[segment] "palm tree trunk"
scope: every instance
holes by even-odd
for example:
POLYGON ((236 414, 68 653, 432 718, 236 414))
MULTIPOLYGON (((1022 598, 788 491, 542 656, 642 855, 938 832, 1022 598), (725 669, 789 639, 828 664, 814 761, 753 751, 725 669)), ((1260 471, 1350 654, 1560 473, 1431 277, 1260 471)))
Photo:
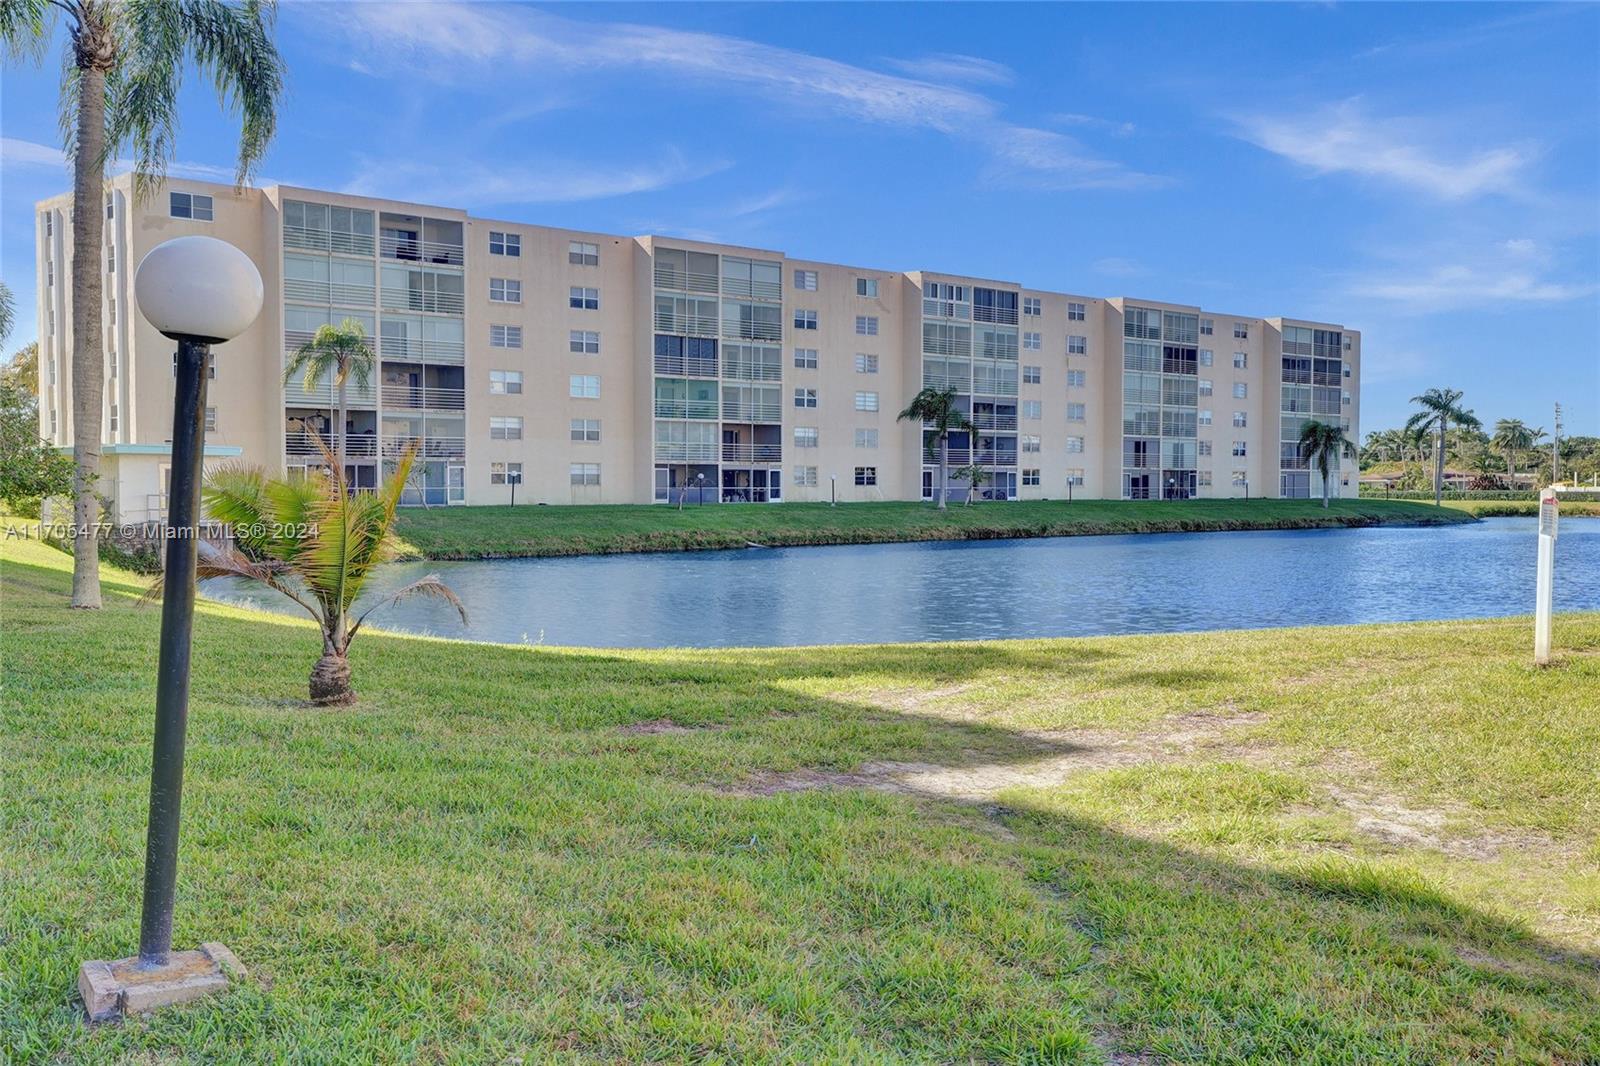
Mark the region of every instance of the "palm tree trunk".
POLYGON ((947 474, 948 458, 948 433, 941 433, 940 440, 939 483, 937 509, 945 510, 948 491, 948 478, 947 474))
POLYGON ((346 656, 325 645, 323 655, 314 666, 309 679, 309 694, 312 703, 328 706, 355 703, 356 696, 351 685, 351 670, 346 656))
POLYGON ((96 490, 100 467, 104 381, 102 323, 104 210, 105 73, 112 63, 112 40, 98 18, 85 19, 78 34, 75 59, 79 72, 74 159, 72 350, 71 377, 74 461, 74 556, 71 607, 98 610, 102 604, 98 568, 98 528, 100 509, 96 490))
POLYGON ((1327 510, 1330 505, 1330 484, 1331 478, 1326 453, 1323 454, 1319 467, 1323 479, 1322 492, 1322 506, 1327 510))
POLYGON ((1434 485, 1435 483, 1436 506, 1442 506, 1442 491, 1445 457, 1445 443, 1447 428, 1447 424, 1441 421, 1439 430, 1434 485))
POLYGON ((345 484, 347 444, 346 420, 347 414, 347 379, 342 376, 338 387, 337 408, 337 422, 335 428, 337 444, 338 480, 341 485, 345 484))

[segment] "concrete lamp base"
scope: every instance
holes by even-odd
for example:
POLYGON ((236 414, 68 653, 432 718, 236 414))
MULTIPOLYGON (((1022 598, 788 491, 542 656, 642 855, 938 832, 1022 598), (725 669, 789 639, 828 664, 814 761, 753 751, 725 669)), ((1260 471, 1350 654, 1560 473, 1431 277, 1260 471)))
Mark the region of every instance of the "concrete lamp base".
POLYGON ((86 961, 80 967, 79 988, 90 1022, 100 1022, 189 1002, 212 993, 226 990, 231 980, 243 979, 247 972, 229 949, 220 943, 207 942, 197 950, 172 953, 167 965, 142 969, 137 957, 113 961, 86 961))

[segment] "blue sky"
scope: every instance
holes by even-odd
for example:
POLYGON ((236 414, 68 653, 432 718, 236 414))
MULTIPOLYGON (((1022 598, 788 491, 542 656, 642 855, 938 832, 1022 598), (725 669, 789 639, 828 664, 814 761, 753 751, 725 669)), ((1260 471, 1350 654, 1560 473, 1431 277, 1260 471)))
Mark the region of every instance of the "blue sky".
MULTIPOLYGON (((562 6, 286 3, 277 34, 290 69, 287 105, 261 179, 464 206, 478 214, 628 234, 659 232, 781 249, 793 255, 883 268, 944 270, 1007 279, 1051 290, 1196 302, 1219 311, 1339 320, 1364 332, 1363 429, 1399 423, 1413 394, 1431 386, 1457 386, 1482 418, 1515 417, 1548 428, 1554 401, 1565 404, 1567 432, 1600 433, 1600 6, 1464 5, 646 5, 562 6)), ((59 46, 43 68, 5 70, 0 267, 22 304, 13 346, 33 335, 32 202, 67 187, 54 122, 59 46)), ((174 174, 229 175, 236 132, 205 85, 190 80, 174 174)))

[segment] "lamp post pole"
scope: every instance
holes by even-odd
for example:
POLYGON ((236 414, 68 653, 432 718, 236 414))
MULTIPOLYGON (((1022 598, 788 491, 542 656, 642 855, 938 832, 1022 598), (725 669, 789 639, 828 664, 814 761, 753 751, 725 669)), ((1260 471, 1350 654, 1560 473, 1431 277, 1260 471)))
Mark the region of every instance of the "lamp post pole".
POLYGON ((521 473, 513 472, 508 474, 507 480, 510 487, 510 504, 513 508, 515 504, 515 490, 521 479, 521 473))

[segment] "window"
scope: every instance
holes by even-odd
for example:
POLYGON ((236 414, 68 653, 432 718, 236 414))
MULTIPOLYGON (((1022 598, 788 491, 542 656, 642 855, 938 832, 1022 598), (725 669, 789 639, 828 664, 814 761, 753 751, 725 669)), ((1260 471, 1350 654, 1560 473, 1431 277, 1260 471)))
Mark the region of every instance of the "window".
POLYGON ((879 356, 875 354, 857 353, 855 357, 856 372, 863 374, 877 374, 879 367, 879 356))
POLYGON ((209 432, 214 432, 217 428, 217 410, 214 406, 205 408, 205 429, 209 432))
POLYGON ((1021 482, 1024 487, 1038 487, 1041 483, 1040 470, 1036 468, 1024 468, 1021 472, 1021 482))
POLYGON ((596 463, 571 463, 569 469, 570 483, 575 486, 597 486, 601 485, 600 464, 596 463))
POLYGON ((815 487, 817 483, 817 466, 795 466, 792 473, 792 480, 795 486, 802 487, 815 487))
POLYGON ((796 388, 794 392, 794 407, 799 408, 817 408, 817 390, 813 388, 796 388))
POLYGON ((1233 335, 1235 339, 1248 339, 1249 333, 1247 323, 1239 322, 1234 322, 1233 327, 1233 335))
POLYGON ((1020 448, 1023 453, 1038 453, 1042 451, 1041 438, 1037 435, 1022 435, 1020 441, 1020 448))
POLYGON ((1214 354, 1212 350, 1208 349, 1199 349, 1199 366, 1209 367, 1213 366, 1214 358, 1214 354))
POLYGON ((1244 441, 1239 441, 1235 440, 1232 445, 1232 457, 1247 457, 1247 443, 1244 441))
POLYGON ((1208 470, 1202 470, 1197 472, 1197 483, 1198 487, 1212 487, 1212 472, 1208 470))
POLYGON ((108 273, 115 273, 115 246, 108 246, 106 249, 106 269, 108 273))
POLYGON ((1034 365, 1024 365, 1022 371, 1022 380, 1024 384, 1040 384, 1042 379, 1042 367, 1034 365))
POLYGON ((512 349, 520 349, 522 345, 522 327, 496 324, 490 324, 490 346, 495 348, 512 349))
POLYGON ((489 374, 489 391, 491 395, 510 395, 521 394, 523 390, 523 375, 521 371, 491 370, 489 374))
POLYGON ((855 395, 855 410, 863 412, 877 412, 879 408, 879 394, 875 391, 857 391, 855 395))
POLYGON ((818 365, 818 349, 802 348, 795 348, 794 353, 794 367, 804 369, 816 369, 818 365))
POLYGON ((1066 472, 1066 483, 1070 486, 1082 486, 1084 483, 1084 470, 1081 468, 1069 468, 1066 472))
POLYGON ((521 303, 521 281, 515 279, 491 278, 489 284, 489 298, 492 302, 515 303, 521 303))
POLYGON ((44 234, 47 239, 53 237, 53 215, 48 212, 44 214, 44 234))
POLYGON ((569 396, 575 398, 600 398, 600 379, 598 375, 569 375, 569 396))
POLYGON ((877 316, 857 315, 855 321, 855 331, 857 335, 875 336, 879 334, 879 320, 877 316))
POLYGON ((1209 318, 1201 318, 1199 321, 1199 333, 1202 335, 1214 335, 1214 320, 1209 318))
POLYGON ((1248 387, 1246 382, 1237 382, 1233 384, 1232 393, 1233 397, 1239 399, 1247 398, 1248 394, 1248 387))
POLYGON ((1247 471, 1243 470, 1233 470, 1231 473, 1231 480, 1234 485, 1243 485, 1247 484, 1247 471))
POLYGON ((1208 440, 1201 440, 1197 442, 1197 454, 1201 457, 1210 457, 1213 453, 1213 443, 1208 440))
POLYGON ((523 418, 519 416, 491 416, 490 421, 490 438, 501 440, 521 440, 523 433, 523 418))
POLYGON ((814 448, 818 446, 818 430, 814 427, 796 427, 794 431, 794 440, 796 448, 814 448))
POLYGON ((859 466, 854 468, 854 481, 857 486, 875 486, 877 482, 877 468, 873 466, 859 466))
POLYGON ((1021 414, 1023 419, 1028 420, 1037 420, 1041 419, 1042 409, 1041 401, 1035 400, 1024 400, 1021 405, 1021 414))
POLYGON ((1213 396, 1214 384, 1212 380, 1208 379, 1198 379, 1198 396, 1213 396))
POLYGON ((1342 376, 1347 379, 1353 377, 1352 368, 1347 362, 1343 367, 1342 376))
POLYGON ((1237 428, 1246 428, 1247 424, 1247 413, 1243 411, 1234 411, 1232 418, 1232 425, 1237 428))
POLYGON ((1079 302, 1068 302, 1068 317, 1069 321, 1082 321, 1086 320, 1086 304, 1079 302))
POLYGON ((199 221, 213 221, 213 198, 207 195, 178 192, 170 192, 169 211, 171 217, 191 219, 199 221))
MULTIPOLYGON (((216 359, 213 357, 207 361, 207 376, 210 381, 216 379, 216 359)), ((172 375, 176 378, 177 362, 177 353, 175 350, 172 356, 172 375)), ((54 384, 54 355, 51 359, 52 370, 51 377, 51 383, 54 384)))
POLYGON ((1202 409, 1197 412, 1197 417, 1198 425, 1203 426, 1211 426, 1213 417, 1212 411, 1208 409, 1202 409))
POLYGON ((816 271, 796 269, 794 273, 794 286, 797 290, 810 291, 817 291, 818 276, 816 271))
POLYGON ((570 424, 570 439, 575 442, 596 443, 601 440, 600 419, 571 419, 570 424))
POLYGON ((112 325, 116 324, 116 310, 117 304, 114 297, 107 298, 107 324, 112 325))
POLYGON ((106 218, 111 220, 114 216, 113 198, 111 194, 107 194, 105 200, 106 218))
POLYGON ((53 286, 53 262, 46 260, 46 283, 47 287, 53 286))
POLYGON ((859 297, 874 298, 879 297, 879 284, 878 279, 856 278, 856 292, 859 297))
POLYGON ((1039 317, 1042 313, 1041 299, 1037 297, 1023 297, 1023 315, 1039 317))
MULTIPOLYGON (((108 376, 114 380, 118 375, 118 361, 116 351, 108 351, 108 376)), ((207 361, 210 365, 214 366, 214 361, 207 361)), ((214 370, 210 377, 214 377, 214 370)))
POLYGON ((489 251, 491 255, 499 255, 511 257, 520 257, 520 235, 490 230, 489 235, 489 251))
POLYGON ((597 310, 599 305, 599 289, 590 287, 570 287, 569 292, 569 307, 574 309, 597 310))
POLYGON ((597 244, 577 241, 569 241, 569 263, 574 265, 599 266, 599 249, 597 244))
POLYGON ((495 485, 503 485, 510 484, 514 480, 519 483, 522 478, 522 464, 518 462, 490 462, 490 484, 495 485))
POLYGON ((1038 332, 1024 332, 1022 338, 1022 349, 1037 351, 1042 349, 1042 335, 1038 332))
POLYGON ((1248 358, 1246 353, 1241 351, 1237 351, 1233 353, 1233 365, 1235 369, 1247 369, 1248 365, 1248 358))
POLYGON ((1347 391, 1343 391, 1341 395, 1341 404, 1347 406, 1352 404, 1352 395, 1347 391))
POLYGON ((860 448, 876 449, 879 444, 879 431, 875 428, 856 428, 855 433, 855 447, 860 448))
POLYGON ((109 404, 109 431, 115 433, 118 428, 118 406, 114 403, 109 404))
POLYGON ((1087 371, 1075 369, 1067 371, 1067 386, 1070 388, 1086 388, 1086 377, 1087 371))
POLYGON ((1082 422, 1086 420, 1086 405, 1082 403, 1069 403, 1067 406, 1067 420, 1070 422, 1082 422))
POLYGON ((1070 335, 1067 339, 1067 351, 1069 355, 1074 354, 1086 354, 1087 348, 1087 337, 1079 335, 1070 335))
POLYGON ((806 310, 796 309, 794 313, 794 328, 802 330, 817 330, 817 312, 813 310, 806 310))
POLYGON ((1074 454, 1082 453, 1085 449, 1085 438, 1082 436, 1068 436, 1066 439, 1066 452, 1074 454))
POLYGON ((569 352, 579 354, 598 354, 600 350, 600 335, 598 331, 571 330, 569 334, 569 352))

